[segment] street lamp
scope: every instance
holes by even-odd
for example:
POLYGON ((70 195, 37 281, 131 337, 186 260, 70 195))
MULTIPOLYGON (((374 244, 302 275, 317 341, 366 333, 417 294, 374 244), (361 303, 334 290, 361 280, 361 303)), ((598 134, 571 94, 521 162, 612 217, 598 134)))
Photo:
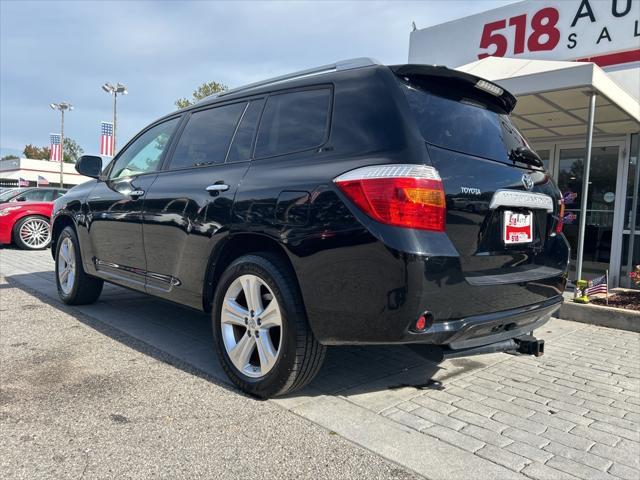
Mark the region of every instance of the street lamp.
POLYGON ((108 93, 113 95, 114 99, 113 110, 113 150, 114 156, 116 149, 116 134, 117 112, 117 98, 118 94, 124 95, 128 95, 127 87, 121 83, 117 83, 115 86, 108 82, 106 82, 102 87, 103 90, 108 93))
POLYGON ((66 102, 61 102, 59 103, 51 103, 50 108, 54 110, 59 110, 61 113, 61 121, 60 150, 61 154, 60 163, 60 188, 63 188, 64 162, 64 117, 65 111, 72 111, 73 107, 70 103, 66 102))

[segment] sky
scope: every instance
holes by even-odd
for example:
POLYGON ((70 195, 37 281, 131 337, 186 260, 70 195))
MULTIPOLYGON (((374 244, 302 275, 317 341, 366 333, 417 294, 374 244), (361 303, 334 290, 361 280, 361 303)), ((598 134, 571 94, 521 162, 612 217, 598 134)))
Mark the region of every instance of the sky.
POLYGON ((274 2, 226 1, 44 1, 0 0, 0 155, 20 154, 26 144, 48 145, 50 133, 59 133, 60 113, 50 109, 49 103, 67 101, 74 105, 74 110, 65 115, 65 135, 77 141, 88 154, 96 154, 99 146, 100 122, 112 119, 112 97, 100 88, 106 82, 122 82, 128 87, 129 95, 118 98, 118 146, 122 145, 148 123, 173 110, 176 98, 190 97, 193 90, 204 82, 215 81, 234 87, 278 75, 354 57, 371 57, 388 64, 407 62, 409 38, 412 22, 422 28, 505 5, 514 0, 449 0, 376 2, 358 1, 274 2))

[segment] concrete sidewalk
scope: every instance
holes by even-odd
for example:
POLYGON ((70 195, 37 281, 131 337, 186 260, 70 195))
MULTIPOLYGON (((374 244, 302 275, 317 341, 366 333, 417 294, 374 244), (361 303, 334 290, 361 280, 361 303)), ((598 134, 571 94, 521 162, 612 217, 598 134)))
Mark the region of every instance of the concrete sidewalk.
MULTIPOLYGON (((500 354, 448 361, 439 366, 428 363, 404 347, 330 348, 326 364, 315 382, 303 392, 267 403, 278 405, 426 478, 468 478, 471 471, 485 478, 637 478, 640 474, 640 347, 638 334, 570 322, 554 320, 538 332, 547 342, 547 354, 540 359, 500 354), (445 391, 423 391, 413 387, 432 376, 445 382, 445 391)), ((97 305, 75 308, 62 307, 56 296, 50 253, 1 250, 2 272, 13 286, 37 291, 40 299, 50 304, 49 309, 68 311, 79 323, 108 334, 114 342, 127 345, 130 338, 159 353, 153 356, 222 385, 228 385, 211 348, 209 319, 204 315, 115 287, 108 287, 97 305)), ((237 395, 243 401, 256 402, 237 395)))

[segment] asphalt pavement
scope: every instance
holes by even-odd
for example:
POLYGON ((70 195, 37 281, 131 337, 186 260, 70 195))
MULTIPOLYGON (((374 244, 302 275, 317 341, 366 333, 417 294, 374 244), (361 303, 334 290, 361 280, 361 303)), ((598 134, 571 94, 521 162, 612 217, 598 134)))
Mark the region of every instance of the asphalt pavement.
POLYGON ((0 286, 0 430, 0 476, 5 479, 66 478, 314 478, 354 478, 407 479, 415 477, 404 469, 273 403, 251 399, 153 348, 59 305, 53 306, 34 292, 2 279, 0 286))

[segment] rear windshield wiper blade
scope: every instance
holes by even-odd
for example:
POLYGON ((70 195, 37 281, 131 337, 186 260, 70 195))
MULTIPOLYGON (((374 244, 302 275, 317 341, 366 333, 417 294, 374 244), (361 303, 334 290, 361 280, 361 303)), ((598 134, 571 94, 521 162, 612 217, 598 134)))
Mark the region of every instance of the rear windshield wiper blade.
POLYGON ((544 165, 540 157, 532 150, 530 148, 521 146, 511 150, 509 154, 509 159, 515 162, 527 163, 526 164, 542 168, 544 165))

